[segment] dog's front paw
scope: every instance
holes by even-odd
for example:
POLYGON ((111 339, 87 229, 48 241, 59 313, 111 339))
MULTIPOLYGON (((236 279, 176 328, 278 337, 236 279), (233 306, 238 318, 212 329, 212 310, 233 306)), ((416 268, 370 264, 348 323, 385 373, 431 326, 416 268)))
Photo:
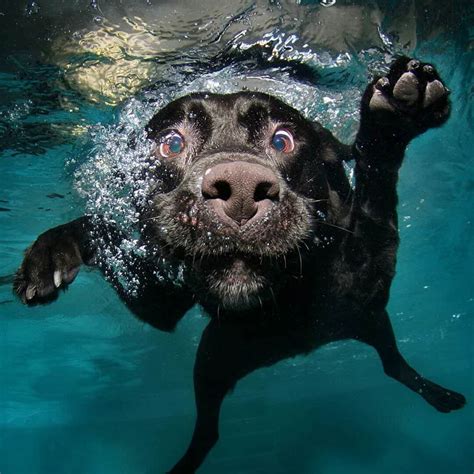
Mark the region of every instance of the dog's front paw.
POLYGON ((410 139, 430 128, 442 125, 447 119, 450 113, 449 92, 441 80, 437 71, 431 64, 423 63, 415 59, 401 57, 391 67, 387 76, 374 80, 366 91, 363 101, 363 115, 373 126, 400 138, 410 139))
POLYGON ((73 281, 79 270, 82 260, 78 246, 73 238, 61 226, 49 230, 38 237, 34 244, 26 250, 23 262, 15 275, 14 290, 24 303, 29 304, 46 303, 56 298, 59 289, 63 289, 73 281))

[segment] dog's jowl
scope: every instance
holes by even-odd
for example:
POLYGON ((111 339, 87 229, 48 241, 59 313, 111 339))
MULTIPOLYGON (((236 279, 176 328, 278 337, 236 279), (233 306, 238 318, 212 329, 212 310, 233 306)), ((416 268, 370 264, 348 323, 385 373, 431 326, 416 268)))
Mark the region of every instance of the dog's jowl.
POLYGON ((242 377, 256 369, 295 355, 306 353, 334 340, 355 339, 375 347, 386 374, 401 382, 442 413, 458 409, 466 403, 463 396, 427 380, 411 368, 399 352, 386 309, 395 268, 398 243, 396 185, 406 146, 411 140, 428 129, 444 124, 450 113, 448 94, 434 67, 404 57, 396 61, 387 76, 372 81, 362 98, 360 128, 353 146, 343 145, 319 124, 307 121, 301 114, 278 99, 262 93, 244 92, 226 95, 196 94, 179 98, 158 112, 147 125, 148 138, 154 145, 144 173, 151 190, 146 204, 138 207, 142 243, 149 249, 144 256, 135 256, 126 264, 140 281, 139 290, 131 295, 111 273, 107 259, 97 257, 102 243, 118 249, 123 235, 111 222, 90 215, 44 232, 28 250, 15 279, 15 291, 27 305, 51 301, 74 279, 81 264, 97 265, 109 278, 124 301, 138 317, 163 330, 171 331, 191 305, 199 304, 210 319, 199 346, 194 372, 197 418, 190 445, 171 473, 194 473, 218 439, 219 412, 224 397, 242 377), (184 284, 155 276, 163 265, 182 268, 184 284), (344 171, 344 161, 355 160, 355 188, 351 187, 344 171))

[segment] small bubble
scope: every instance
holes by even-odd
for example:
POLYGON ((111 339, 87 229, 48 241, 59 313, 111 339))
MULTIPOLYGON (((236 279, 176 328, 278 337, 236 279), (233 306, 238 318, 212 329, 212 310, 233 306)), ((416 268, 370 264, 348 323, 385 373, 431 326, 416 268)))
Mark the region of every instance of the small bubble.
POLYGON ((26 9, 26 13, 28 16, 33 15, 38 13, 40 9, 39 5, 34 1, 30 1, 27 6, 26 9))

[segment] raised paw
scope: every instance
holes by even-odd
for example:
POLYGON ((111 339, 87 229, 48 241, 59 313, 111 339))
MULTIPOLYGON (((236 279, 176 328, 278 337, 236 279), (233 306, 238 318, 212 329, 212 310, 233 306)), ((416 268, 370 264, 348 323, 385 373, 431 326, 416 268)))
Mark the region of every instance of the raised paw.
POLYGON ((445 388, 425 379, 422 383, 422 387, 418 391, 421 396, 436 409, 441 412, 445 413, 462 408, 465 405, 466 401, 465 397, 461 394, 445 388))
POLYGON ((401 57, 391 67, 387 76, 374 80, 365 93, 363 102, 368 120, 373 122, 375 126, 382 127, 395 134, 410 139, 430 128, 442 125, 447 119, 450 113, 449 90, 445 87, 436 70, 431 64, 423 63, 415 59, 401 57))
POLYGON ((13 287, 15 292, 25 304, 46 303, 56 298, 59 289, 63 289, 73 281, 79 270, 82 260, 78 246, 72 237, 65 230, 63 225, 49 230, 38 237, 34 244, 26 250, 23 262, 16 274, 13 287))

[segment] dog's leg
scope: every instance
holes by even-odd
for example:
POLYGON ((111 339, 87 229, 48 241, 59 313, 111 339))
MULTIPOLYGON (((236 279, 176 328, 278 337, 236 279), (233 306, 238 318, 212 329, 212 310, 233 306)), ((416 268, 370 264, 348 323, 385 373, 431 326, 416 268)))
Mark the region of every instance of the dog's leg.
POLYGON ((355 175, 356 179, 356 204, 360 213, 367 216, 378 223, 396 227, 395 207, 397 203, 396 186, 399 171, 407 145, 414 138, 428 129, 443 124, 449 116, 450 109, 448 97, 449 91, 445 88, 433 66, 403 57, 394 63, 386 77, 375 79, 367 88, 362 99, 360 128, 353 149, 353 154, 356 161, 355 175))
POLYGON ((394 275, 396 252, 398 244, 397 205, 397 195, 396 188, 399 170, 409 141, 429 128, 438 126, 445 122, 449 115, 448 93, 433 66, 401 57, 391 68, 387 77, 378 79, 368 86, 362 101, 360 129, 353 150, 356 165, 355 169, 356 185, 352 215, 352 226, 353 234, 346 242, 345 257, 351 264, 355 276, 353 294, 358 300, 359 305, 368 309, 368 316, 362 318, 358 325, 355 338, 373 346, 379 353, 386 373, 419 394, 439 411, 447 412, 464 406, 465 399, 462 395, 444 388, 424 378, 411 368, 399 352, 388 315, 384 309, 387 303, 391 281, 394 275))
MULTIPOLYGON (((189 446, 186 452, 179 462, 171 469, 170 474, 187 474, 194 473, 204 460, 206 456, 218 440, 218 428, 220 408, 225 396, 234 386, 238 378, 235 368, 237 354, 232 354, 232 348, 237 346, 232 342, 236 340, 232 332, 233 326, 228 328, 225 322, 222 326, 212 320, 202 335, 197 354, 194 370, 194 384, 197 414, 193 435, 189 446)), ((234 328, 238 339, 238 328, 234 328)))
POLYGON ((396 185, 398 174, 408 142, 430 128, 442 125, 449 117, 450 107, 448 98, 449 92, 444 86, 437 72, 432 65, 402 57, 394 63, 386 77, 375 79, 367 88, 362 99, 360 128, 353 149, 353 155, 356 161, 355 173, 356 181, 356 207, 362 216, 368 217, 376 223, 396 228, 396 218, 395 209, 397 204, 396 185))
POLYGON ((446 413, 463 407, 466 401, 463 395, 442 387, 425 378, 418 373, 410 366, 399 352, 389 317, 386 311, 373 312, 362 318, 359 327, 358 332, 355 338, 372 346, 376 349, 381 359, 385 373, 396 380, 400 382, 421 396, 430 404, 439 411, 446 413))
POLYGON ((398 245, 397 192, 398 171, 402 163, 406 147, 413 138, 430 128, 443 124, 449 116, 449 94, 433 66, 405 58, 400 58, 392 66, 386 77, 376 79, 367 88, 362 100, 360 128, 353 149, 353 155, 356 161, 355 172, 356 183, 353 201, 351 229, 354 233, 347 240, 345 255, 356 273, 362 299, 374 303, 377 308, 384 308, 388 300, 388 291, 394 274, 396 253, 398 245), (373 288, 372 294, 363 294, 368 288, 373 288))
POLYGON ((204 374, 195 374, 195 394, 196 400, 197 416, 193 434, 190 444, 185 454, 169 473, 172 474, 190 474, 195 472, 202 463, 209 452, 217 442, 219 437, 218 432, 219 416, 221 405, 225 396, 232 387, 232 381, 221 379, 214 379, 204 374))
POLYGON ((60 290, 66 289, 76 276, 82 264, 97 266, 112 284, 121 298, 136 316, 157 328, 166 331, 172 331, 179 320, 193 304, 192 295, 183 288, 158 281, 154 274, 156 269, 154 260, 139 256, 126 257, 121 250, 121 243, 125 237, 117 227, 97 217, 84 216, 71 222, 52 228, 40 235, 25 253, 25 257, 15 277, 14 290, 24 303, 31 305, 47 303, 57 298, 60 290), (130 292, 122 285, 113 268, 115 257, 119 257, 127 274, 135 276, 141 284, 136 292, 130 292), (97 258, 99 246, 108 249, 105 258, 97 258))
POLYGON ((234 388, 238 380, 257 369, 264 366, 269 366, 281 360, 299 353, 294 341, 284 330, 268 332, 269 327, 255 325, 255 322, 212 320, 204 331, 198 350, 194 371, 194 380, 197 414, 193 436, 186 453, 170 472, 173 474, 184 473, 188 474, 196 471, 218 439, 218 432, 219 414, 222 402, 227 393, 234 388))

